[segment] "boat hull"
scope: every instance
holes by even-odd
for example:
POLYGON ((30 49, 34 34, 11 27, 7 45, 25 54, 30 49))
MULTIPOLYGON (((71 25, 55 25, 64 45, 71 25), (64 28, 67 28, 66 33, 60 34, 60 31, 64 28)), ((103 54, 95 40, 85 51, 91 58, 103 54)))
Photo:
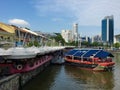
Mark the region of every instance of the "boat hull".
POLYGON ((39 67, 47 62, 49 62, 52 58, 50 55, 47 59, 46 57, 43 59, 38 59, 36 62, 32 63, 32 68, 29 64, 31 63, 28 63, 23 67, 24 68, 19 70, 16 68, 17 69, 13 68, 11 69, 11 73, 14 74, 15 73, 19 73, 28 72, 35 69, 39 67))
POLYGON ((109 66, 102 66, 98 64, 94 64, 90 63, 92 64, 88 64, 81 62, 82 63, 78 62, 80 63, 76 62, 75 62, 71 60, 72 61, 68 60, 65 60, 65 64, 70 65, 76 66, 80 68, 81 69, 95 71, 112 71, 114 66, 113 65, 109 66))
POLYGON ((0 75, 9 75, 19 73, 23 73, 28 72, 34 70, 38 68, 46 63, 51 62, 49 61, 53 58, 50 54, 50 56, 45 55, 47 56, 41 56, 41 58, 26 59, 25 61, 21 59, 20 61, 19 59, 17 60, 18 59, 12 60, 11 61, 11 62, 6 61, 8 62, 0 62, 0 75))

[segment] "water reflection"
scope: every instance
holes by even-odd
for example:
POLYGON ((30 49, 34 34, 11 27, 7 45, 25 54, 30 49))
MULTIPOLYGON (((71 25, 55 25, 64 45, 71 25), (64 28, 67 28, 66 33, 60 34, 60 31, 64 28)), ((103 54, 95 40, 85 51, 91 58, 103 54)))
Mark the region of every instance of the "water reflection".
POLYGON ((114 60, 116 64, 115 63, 114 74, 114 85, 115 85, 113 90, 120 90, 120 53, 114 53, 114 60))
POLYGON ((114 86, 114 83, 113 72, 94 72, 90 71, 82 70, 79 68, 69 66, 65 66, 65 69, 66 73, 75 79, 75 81, 81 85, 83 84, 82 88, 86 90, 87 89, 96 90, 100 89, 104 90, 109 89, 107 90, 112 90, 114 86))
POLYGON ((57 76, 60 72, 60 67, 55 67, 55 70, 53 66, 50 66, 45 69, 47 70, 45 70, 34 78, 23 87, 23 90, 49 90, 53 85, 54 87, 55 80, 56 78, 54 77, 58 77, 57 76))

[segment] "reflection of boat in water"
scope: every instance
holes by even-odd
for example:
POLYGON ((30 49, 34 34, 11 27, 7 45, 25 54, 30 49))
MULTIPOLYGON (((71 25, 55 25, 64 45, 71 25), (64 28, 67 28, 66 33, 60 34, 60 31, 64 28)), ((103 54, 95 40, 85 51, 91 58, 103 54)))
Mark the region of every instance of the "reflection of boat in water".
POLYGON ((88 71, 80 69, 78 68, 80 67, 76 68, 72 67, 68 65, 67 66, 66 64, 65 69, 66 74, 73 78, 75 82, 76 82, 80 85, 83 90, 112 90, 114 87, 114 80, 113 76, 114 78, 113 72, 96 72, 88 71))
POLYGON ((65 62, 69 64, 81 67, 83 69, 91 70, 96 71, 111 71, 113 68, 115 63, 111 61, 113 60, 112 59, 113 55, 110 53, 106 51, 99 49, 76 49, 69 51, 65 56, 65 62))

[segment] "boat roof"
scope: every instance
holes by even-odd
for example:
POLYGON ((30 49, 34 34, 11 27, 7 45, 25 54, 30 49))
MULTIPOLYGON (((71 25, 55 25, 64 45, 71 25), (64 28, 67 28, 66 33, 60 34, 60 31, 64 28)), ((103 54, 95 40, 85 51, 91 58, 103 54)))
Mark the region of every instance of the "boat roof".
POLYGON ((74 50, 70 50, 68 53, 67 52, 65 56, 72 56, 76 57, 89 58, 92 56, 96 57, 97 58, 101 58, 114 57, 111 53, 101 49, 72 49, 74 50))

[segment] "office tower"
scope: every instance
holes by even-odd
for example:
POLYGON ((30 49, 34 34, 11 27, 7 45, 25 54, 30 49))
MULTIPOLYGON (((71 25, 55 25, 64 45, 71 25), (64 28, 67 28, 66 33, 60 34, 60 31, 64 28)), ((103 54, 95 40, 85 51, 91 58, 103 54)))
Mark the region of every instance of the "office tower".
POLYGON ((74 24, 73 25, 73 29, 74 33, 78 33, 78 24, 76 23, 74 24))
POLYGON ((103 43, 107 44, 112 45, 114 41, 114 21, 113 16, 106 16, 102 21, 102 39, 103 43))
POLYGON ((73 25, 73 39, 74 41, 78 41, 78 24, 76 23, 74 24, 73 25))

